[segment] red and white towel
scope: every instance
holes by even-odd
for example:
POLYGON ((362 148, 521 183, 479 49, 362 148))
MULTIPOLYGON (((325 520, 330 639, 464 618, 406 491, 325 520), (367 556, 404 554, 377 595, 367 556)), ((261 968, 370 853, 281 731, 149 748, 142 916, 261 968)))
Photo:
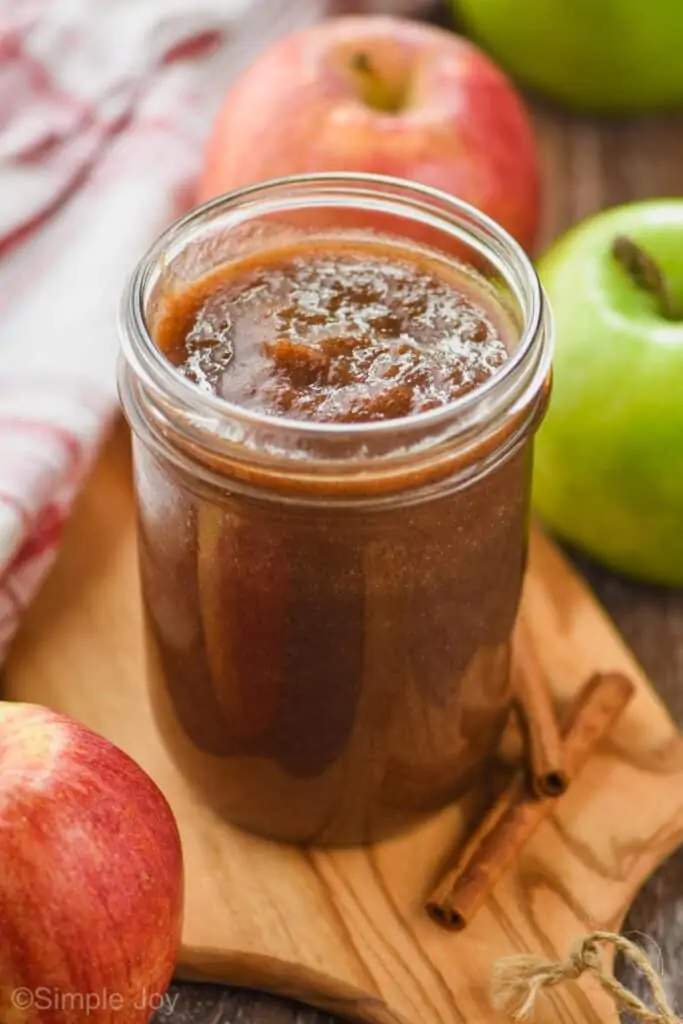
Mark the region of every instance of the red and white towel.
POLYGON ((408 13, 421 5, 417 0, 200 0, 0 0, 0 659, 24 611, 52 561, 74 497, 116 408, 117 306, 131 268, 157 234, 187 206, 210 120, 231 78, 269 41, 338 9, 408 13))

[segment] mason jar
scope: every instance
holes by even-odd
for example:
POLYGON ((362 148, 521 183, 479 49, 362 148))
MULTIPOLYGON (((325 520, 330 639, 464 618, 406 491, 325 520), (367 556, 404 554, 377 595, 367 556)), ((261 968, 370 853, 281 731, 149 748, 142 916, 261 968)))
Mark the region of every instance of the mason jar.
POLYGON ((451 801, 486 771, 511 705, 509 650, 526 561, 533 437, 549 395, 551 331, 548 307, 530 259, 506 232, 471 206, 431 189, 378 175, 329 174, 287 178, 256 185, 205 204, 171 226, 138 264, 123 303, 120 399, 132 429, 141 579, 147 633, 149 687, 158 729, 171 755, 203 801, 236 825, 279 840, 329 844, 361 843, 393 834, 451 801), (292 240, 314 239, 317 245, 370 237, 400 243, 467 270, 514 327, 509 356, 488 380, 448 404, 400 419, 347 423, 286 419, 239 406, 198 388, 173 366, 155 342, 155 328, 168 297, 245 256, 257 258, 292 240))

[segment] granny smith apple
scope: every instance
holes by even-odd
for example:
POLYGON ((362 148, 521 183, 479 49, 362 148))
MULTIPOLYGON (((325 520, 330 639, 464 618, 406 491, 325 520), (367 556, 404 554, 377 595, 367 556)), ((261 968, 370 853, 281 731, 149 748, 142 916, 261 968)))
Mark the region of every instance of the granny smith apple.
POLYGON ((586 221, 561 238, 542 259, 538 268, 554 313, 556 332, 555 380, 549 411, 537 437, 533 501, 539 514, 556 532, 616 570, 653 582, 683 586, 683 199, 649 201, 613 208, 586 221))
POLYGON ((567 105, 593 111, 622 112, 674 106, 683 102, 683 2, 679 0, 453 0, 459 21, 514 77, 542 93, 567 105))

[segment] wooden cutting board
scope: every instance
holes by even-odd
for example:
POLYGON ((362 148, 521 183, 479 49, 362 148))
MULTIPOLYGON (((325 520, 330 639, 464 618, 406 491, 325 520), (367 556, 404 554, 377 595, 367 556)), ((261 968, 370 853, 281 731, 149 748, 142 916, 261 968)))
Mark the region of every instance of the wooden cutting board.
MULTIPOLYGON (((500 956, 525 950, 563 956, 577 937, 593 927, 616 928, 645 876, 683 837, 683 761, 672 722, 607 618, 553 545, 536 530, 533 535, 525 599, 540 655, 561 700, 568 699, 594 670, 622 669, 638 682, 638 693, 599 756, 595 756, 467 930, 458 934, 444 932, 423 914, 423 899, 464 827, 471 807, 456 805, 405 837, 361 850, 326 852, 282 847, 232 830, 197 801, 164 753, 146 700, 127 435, 119 426, 82 497, 55 570, 31 610, 5 670, 4 697, 43 703, 74 715, 127 750, 159 783, 176 813, 183 838, 187 879, 186 914, 178 976, 225 981, 273 990, 372 1024, 492 1024, 497 1018, 490 1008, 488 990, 492 962, 500 956)), ((596 1024, 618 1019, 605 997, 590 981, 559 988, 541 1002, 536 1021, 596 1024)))

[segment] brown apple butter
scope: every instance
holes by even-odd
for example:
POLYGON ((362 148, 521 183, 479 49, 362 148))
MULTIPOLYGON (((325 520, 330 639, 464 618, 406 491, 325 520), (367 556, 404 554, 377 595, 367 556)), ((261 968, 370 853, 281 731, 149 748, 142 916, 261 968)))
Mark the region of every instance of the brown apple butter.
POLYGON ((323 247, 307 246, 277 250, 219 272, 168 302, 155 332, 158 345, 191 381, 229 401, 269 415, 343 423, 364 422, 404 417, 444 405, 484 382, 506 360, 513 330, 473 276, 418 259, 409 250, 366 243, 361 247, 329 242, 323 247))
MULTIPOLYGON (((525 566, 532 435, 547 396, 547 347, 542 330, 521 348, 524 321, 507 291, 469 262, 397 234, 372 232, 312 231, 272 229, 266 215, 242 252, 212 206, 196 215, 198 223, 221 223, 215 239, 193 251, 194 221, 188 222, 189 256, 176 257, 169 281, 163 247, 154 251, 142 270, 161 268, 155 280, 132 285, 145 298, 144 333, 135 312, 121 380, 124 406, 133 426, 142 585, 148 630, 152 703, 167 748, 187 778, 214 810, 250 830, 279 839, 319 843, 358 843, 390 835, 450 801, 484 771, 510 708, 509 645, 525 566)), ((179 252, 177 229, 170 229, 167 252, 179 252)), ((397 196, 411 190, 405 183, 390 183, 397 196)))

